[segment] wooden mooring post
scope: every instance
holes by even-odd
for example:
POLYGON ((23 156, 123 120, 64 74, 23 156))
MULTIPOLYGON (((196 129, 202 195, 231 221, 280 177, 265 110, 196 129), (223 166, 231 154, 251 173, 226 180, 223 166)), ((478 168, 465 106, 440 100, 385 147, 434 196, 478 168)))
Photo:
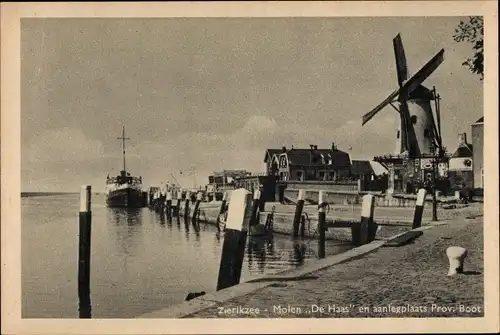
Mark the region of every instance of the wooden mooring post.
POLYGON ((319 258, 325 258, 326 238, 326 209, 327 203, 323 200, 325 199, 324 192, 320 189, 318 199, 318 228, 319 232, 318 255, 319 258))
POLYGON ((92 219, 91 210, 91 185, 85 185, 81 187, 80 198, 79 225, 79 241, 78 264, 78 284, 79 306, 79 314, 80 318, 91 318, 90 303, 90 272, 91 250, 91 223, 92 219))
POLYGON ((412 225, 412 229, 415 229, 421 227, 421 225, 426 196, 427 192, 425 188, 423 188, 418 190, 416 204, 415 208, 413 221, 412 225))
POLYGON ((196 200, 194 208, 192 215, 192 222, 195 222, 197 219, 199 211, 199 209, 203 194, 201 193, 203 192, 198 192, 196 196, 196 200))
POLYGON ((161 210, 161 204, 160 206, 161 196, 161 192, 159 189, 156 193, 155 198, 155 211, 158 212, 161 210))
POLYGON ((219 213, 216 220, 216 226, 218 231, 220 232, 220 219, 221 215, 225 212, 226 208, 226 205, 228 196, 228 192, 226 190, 223 194, 223 196, 220 208, 219 213))
POLYGON ((166 193, 166 209, 167 219, 170 220, 171 220, 172 216, 172 193, 169 189, 166 193))
POLYGON ((258 211, 260 204, 261 191, 259 189, 255 189, 254 191, 252 205, 252 209, 250 222, 250 226, 258 225, 259 224, 258 211))
POLYGON ((252 212, 252 194, 247 190, 242 188, 232 191, 225 231, 217 284, 217 291, 239 284, 243 262, 248 228, 250 223, 252 212))
POLYGON ((293 237, 297 237, 299 234, 299 229, 301 221, 303 208, 304 206, 305 191, 303 190, 299 190, 298 193, 297 201, 294 218, 293 225, 293 237))
POLYGON ((181 206, 182 198, 182 189, 179 189, 177 192, 177 196, 176 207, 174 215, 178 217, 179 219, 181 206))
POLYGON ((352 242, 356 246, 360 246, 368 243, 373 236, 374 239, 374 234, 376 234, 376 227, 373 219, 375 202, 374 201, 374 196, 370 194, 363 195, 361 214, 361 218, 360 222, 354 222, 351 227, 352 242))
POLYGON ((304 237, 305 235, 306 218, 306 216, 308 221, 309 219, 307 215, 308 214, 303 214, 301 217, 300 234, 301 237, 304 237))
POLYGON ((147 202, 147 207, 150 208, 151 208, 152 204, 152 194, 151 189, 148 189, 147 194, 148 199, 147 202))
POLYGON ((184 212, 184 219, 187 220, 189 216, 189 208, 190 196, 191 198, 189 189, 188 191, 187 189, 185 197, 184 212))
POLYGON ((159 207, 160 213, 163 217, 165 214, 166 195, 166 190, 162 189, 160 193, 159 203, 160 209, 159 207))

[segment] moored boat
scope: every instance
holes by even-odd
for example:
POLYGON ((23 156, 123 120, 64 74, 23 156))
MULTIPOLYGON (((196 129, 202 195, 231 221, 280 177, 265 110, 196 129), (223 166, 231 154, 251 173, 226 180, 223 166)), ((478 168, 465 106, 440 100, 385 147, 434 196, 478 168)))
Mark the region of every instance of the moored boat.
POLYGON ((125 137, 125 130, 123 126, 122 133, 122 137, 117 138, 122 140, 123 154, 123 168, 120 172, 120 174, 114 177, 107 176, 106 185, 106 203, 108 207, 117 207, 138 208, 146 207, 146 195, 142 187, 142 177, 134 177, 126 170, 125 149, 125 140, 130 139, 125 137))

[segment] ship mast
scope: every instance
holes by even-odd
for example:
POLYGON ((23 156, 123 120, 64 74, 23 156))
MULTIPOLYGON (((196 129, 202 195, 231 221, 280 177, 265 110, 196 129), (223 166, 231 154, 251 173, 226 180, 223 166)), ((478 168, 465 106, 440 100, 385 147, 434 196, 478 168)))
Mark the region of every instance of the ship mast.
POLYGON ((122 130, 122 136, 117 138, 122 140, 123 159, 123 170, 125 173, 126 169, 125 150, 125 140, 129 140, 131 138, 126 138, 125 135, 125 129, 123 125, 122 130))

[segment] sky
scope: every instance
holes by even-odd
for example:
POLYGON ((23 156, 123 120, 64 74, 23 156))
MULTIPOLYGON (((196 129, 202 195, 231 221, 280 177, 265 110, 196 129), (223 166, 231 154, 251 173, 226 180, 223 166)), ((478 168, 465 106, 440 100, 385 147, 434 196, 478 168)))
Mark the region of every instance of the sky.
POLYGON ((59 191, 78 192, 80 185, 91 184, 96 191, 103 190, 107 174, 116 175, 122 167, 120 134, 124 125, 127 137, 127 168, 133 175, 142 176, 146 186, 177 180, 185 187, 208 183, 208 174, 225 169, 244 169, 255 172, 265 171, 263 161, 266 148, 305 147, 314 144, 328 149, 333 141, 342 150, 348 151, 353 159, 370 159, 374 156, 394 153, 398 114, 389 106, 362 127, 360 118, 391 93, 397 86, 392 39, 401 32, 410 74, 414 73, 441 49, 445 48, 445 61, 423 84, 431 89, 434 85, 441 96, 442 133, 445 146, 454 151, 458 133, 466 132, 470 140, 470 125, 483 115, 483 83, 460 64, 472 54, 471 44, 454 42, 452 37, 454 29, 463 17, 370 17, 336 18, 251 18, 23 19, 21 29, 21 109, 22 191, 59 191))

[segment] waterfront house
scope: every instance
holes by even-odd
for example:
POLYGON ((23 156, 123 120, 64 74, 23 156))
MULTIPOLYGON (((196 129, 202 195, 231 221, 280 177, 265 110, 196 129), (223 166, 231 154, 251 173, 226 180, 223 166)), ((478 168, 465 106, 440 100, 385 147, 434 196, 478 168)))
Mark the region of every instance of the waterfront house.
POLYGON ((264 160, 267 168, 267 174, 273 176, 277 176, 280 181, 332 181, 349 178, 351 173, 351 161, 348 153, 339 150, 333 142, 331 148, 327 149, 319 149, 317 145, 310 145, 310 149, 302 149, 294 148, 288 149, 284 146, 281 150, 277 149, 267 149, 264 160))
POLYGON ((372 179, 374 178, 376 174, 369 160, 352 160, 351 175, 352 179, 362 179, 367 178, 372 179))

